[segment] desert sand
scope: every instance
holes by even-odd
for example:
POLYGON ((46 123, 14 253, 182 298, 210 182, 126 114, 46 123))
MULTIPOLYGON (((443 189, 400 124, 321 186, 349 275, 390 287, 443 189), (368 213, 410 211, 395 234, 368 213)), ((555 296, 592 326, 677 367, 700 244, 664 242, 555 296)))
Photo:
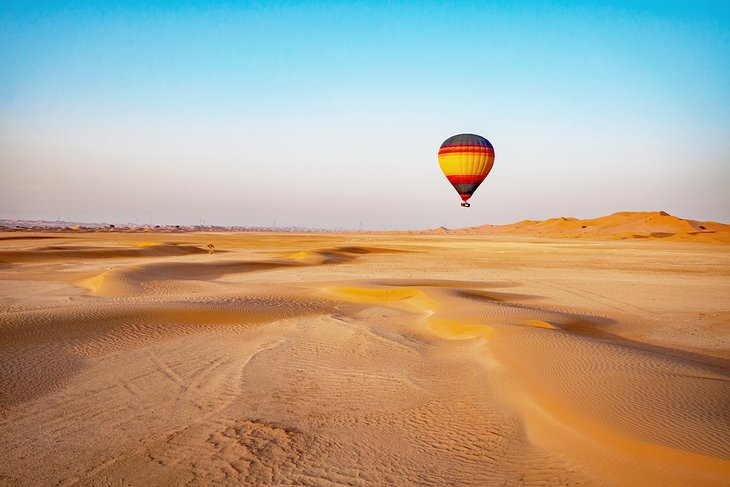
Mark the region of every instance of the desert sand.
POLYGON ((600 240, 458 233, 438 235, 395 234, 45 233, 0 233, 0 485, 241 485, 374 486, 630 485, 717 486, 730 484, 730 248, 715 238, 623 238, 600 240))

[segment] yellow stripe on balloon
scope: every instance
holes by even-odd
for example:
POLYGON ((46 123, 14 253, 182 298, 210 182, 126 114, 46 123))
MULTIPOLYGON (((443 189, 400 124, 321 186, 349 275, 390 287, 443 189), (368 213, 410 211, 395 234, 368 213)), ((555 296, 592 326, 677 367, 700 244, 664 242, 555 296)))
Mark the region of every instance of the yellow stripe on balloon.
POLYGON ((462 152, 443 154, 439 155, 438 160, 443 173, 447 176, 467 174, 484 174, 490 171, 494 162, 494 156, 485 154, 462 152))

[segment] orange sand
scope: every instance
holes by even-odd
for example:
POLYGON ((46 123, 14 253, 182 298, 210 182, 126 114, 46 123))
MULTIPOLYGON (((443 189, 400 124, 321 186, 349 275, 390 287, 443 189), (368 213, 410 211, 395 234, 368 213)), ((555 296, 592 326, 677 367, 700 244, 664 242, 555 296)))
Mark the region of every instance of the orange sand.
POLYGON ((460 234, 507 235, 526 235, 542 237, 551 237, 601 239, 638 239, 711 243, 730 243, 730 225, 714 222, 702 222, 680 218, 661 211, 656 212, 618 212, 611 215, 593 219, 580 219, 563 217, 550 219, 543 221, 526 220, 509 225, 486 225, 477 227, 448 230, 442 228, 431 232, 438 234, 451 233, 460 234))
POLYGON ((702 244, 702 239, 721 241, 722 228, 667 220, 668 215, 646 214, 643 228, 632 216, 618 214, 592 221, 523 222, 512 231, 542 238, 456 234, 439 235, 183 234, 55 234, 51 245, 37 238, 0 240, 0 485, 475 485, 727 485, 730 475, 730 253, 728 246, 702 244), (594 235, 617 236, 618 241, 547 239, 551 232, 580 236, 590 224, 594 235), (673 236, 622 239, 648 230, 673 236))

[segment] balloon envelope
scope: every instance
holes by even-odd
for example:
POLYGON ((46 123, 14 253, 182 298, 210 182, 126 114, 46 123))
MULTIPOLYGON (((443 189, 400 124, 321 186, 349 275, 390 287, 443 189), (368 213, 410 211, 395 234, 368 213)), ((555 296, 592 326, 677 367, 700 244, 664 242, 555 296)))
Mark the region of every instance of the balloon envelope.
POLYGON ((465 207, 466 203, 489 173, 493 167, 495 155, 493 146, 486 138, 473 134, 459 134, 448 138, 441 146, 438 153, 439 164, 444 174, 459 194, 464 202, 465 207))

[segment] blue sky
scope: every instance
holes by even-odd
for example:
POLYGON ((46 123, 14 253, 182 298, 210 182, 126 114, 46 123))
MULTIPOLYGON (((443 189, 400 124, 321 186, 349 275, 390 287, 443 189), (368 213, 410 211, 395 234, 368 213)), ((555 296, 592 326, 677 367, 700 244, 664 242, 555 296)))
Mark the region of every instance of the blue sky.
POLYGON ((268 225, 374 229, 452 227, 564 216, 593 217, 617 211, 665 210, 683 217, 730 222, 730 12, 727 2, 523 2, 342 2, 118 2, 111 8, 104 2, 3 2, 0 6, 0 218, 52 219, 69 216, 78 221, 193 223, 268 225), (443 139, 463 131, 484 135, 495 145, 496 159, 493 170, 466 210, 439 170, 435 153, 443 139))

